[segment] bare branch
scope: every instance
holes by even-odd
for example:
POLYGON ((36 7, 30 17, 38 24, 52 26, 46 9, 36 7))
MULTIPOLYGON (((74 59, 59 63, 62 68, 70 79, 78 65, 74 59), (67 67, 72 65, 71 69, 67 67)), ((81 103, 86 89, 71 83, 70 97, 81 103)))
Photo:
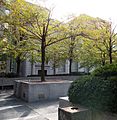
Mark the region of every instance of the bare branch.
POLYGON ((58 31, 55 31, 46 35, 49 36, 53 34, 58 33, 58 31))
MULTIPOLYGON (((114 33, 117 26, 117 24, 113 29, 111 34, 114 35, 112 34, 116 35, 114 33)), ((116 32, 116 34, 117 34, 117 33, 116 32)))
MULTIPOLYGON (((65 37, 57 40, 50 43, 45 46, 46 47, 59 42, 64 40, 67 39, 71 38, 73 36, 67 36, 69 37, 65 37)), ((73 37, 82 36, 83 36, 83 33, 78 33, 80 34, 77 34, 73 37)))
POLYGON ((45 37, 47 34, 50 21, 50 16, 51 12, 49 12, 47 21, 47 25, 45 27, 45 37))
POLYGON ((91 40, 97 40, 97 38, 93 38, 88 35, 84 33, 83 32, 81 36, 84 36, 82 37, 87 38, 91 40))
POLYGON ((34 35, 38 38, 39 38, 40 42, 41 41, 41 37, 32 31, 28 29, 27 28, 22 26, 22 28, 34 35))
POLYGON ((42 35, 41 31, 41 27, 38 20, 37 16, 34 18, 36 18, 37 24, 40 34, 40 37, 42 35))
POLYGON ((117 33, 116 32, 113 36, 114 38, 117 34, 117 33))

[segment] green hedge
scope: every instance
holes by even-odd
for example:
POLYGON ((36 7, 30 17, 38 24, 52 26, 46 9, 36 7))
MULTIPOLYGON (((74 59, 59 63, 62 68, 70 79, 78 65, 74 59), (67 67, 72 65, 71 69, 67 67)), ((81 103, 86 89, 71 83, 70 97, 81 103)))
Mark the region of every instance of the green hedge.
POLYGON ((117 76, 117 64, 113 63, 115 64, 108 64, 104 66, 100 67, 96 69, 92 72, 92 75, 96 76, 107 77, 113 76, 117 76))
POLYGON ((69 100, 73 103, 80 104, 90 108, 102 110, 102 111, 105 110, 111 112, 116 112, 117 114, 117 78, 115 77, 108 78, 106 79, 99 77, 92 76, 88 76, 86 77, 81 77, 80 80, 77 80, 72 83, 70 88, 68 92, 69 100))

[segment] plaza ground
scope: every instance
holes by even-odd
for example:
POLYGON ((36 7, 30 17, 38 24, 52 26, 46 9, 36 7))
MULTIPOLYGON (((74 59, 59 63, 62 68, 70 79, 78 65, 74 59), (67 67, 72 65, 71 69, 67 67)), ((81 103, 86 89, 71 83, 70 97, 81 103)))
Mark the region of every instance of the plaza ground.
POLYGON ((30 103, 28 103, 16 98, 13 94, 13 91, 7 90, 9 91, 2 91, 0 94, 0 120, 57 120, 58 118, 58 104, 59 104, 58 100, 50 101, 45 101, 30 103))

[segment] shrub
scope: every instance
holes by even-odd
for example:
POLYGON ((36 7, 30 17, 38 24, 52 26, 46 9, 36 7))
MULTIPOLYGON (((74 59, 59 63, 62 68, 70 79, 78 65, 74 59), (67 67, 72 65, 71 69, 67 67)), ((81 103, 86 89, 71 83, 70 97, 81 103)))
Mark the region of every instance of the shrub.
POLYGON ((100 110, 105 110, 111 112, 116 112, 117 114, 117 78, 115 77, 108 78, 106 79, 100 77, 90 76, 86 76, 88 77, 83 77, 79 79, 81 80, 77 80, 72 83, 70 88, 68 92, 69 99, 72 103, 79 104, 83 105, 92 109, 93 108, 100 110))
POLYGON ((2 72, 0 73, 0 77, 5 77, 6 75, 6 73, 2 72))
POLYGON ((96 76, 107 77, 105 78, 112 76, 117 76, 117 64, 109 64, 104 66, 103 66, 96 69, 92 72, 92 75, 96 76))
POLYGON ((8 73, 7 72, 6 77, 11 78, 17 77, 19 76, 15 73, 11 72, 12 73, 8 73))

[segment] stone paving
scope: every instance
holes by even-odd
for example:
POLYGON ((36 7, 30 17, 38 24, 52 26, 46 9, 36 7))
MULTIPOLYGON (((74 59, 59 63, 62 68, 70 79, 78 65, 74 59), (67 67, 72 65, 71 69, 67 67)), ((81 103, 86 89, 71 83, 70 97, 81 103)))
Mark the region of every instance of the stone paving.
POLYGON ((57 120, 58 118, 58 100, 52 101, 44 101, 32 103, 28 103, 16 98, 13 96, 13 92, 11 91, 6 91, 8 92, 4 92, 0 93, 0 120, 57 120))

